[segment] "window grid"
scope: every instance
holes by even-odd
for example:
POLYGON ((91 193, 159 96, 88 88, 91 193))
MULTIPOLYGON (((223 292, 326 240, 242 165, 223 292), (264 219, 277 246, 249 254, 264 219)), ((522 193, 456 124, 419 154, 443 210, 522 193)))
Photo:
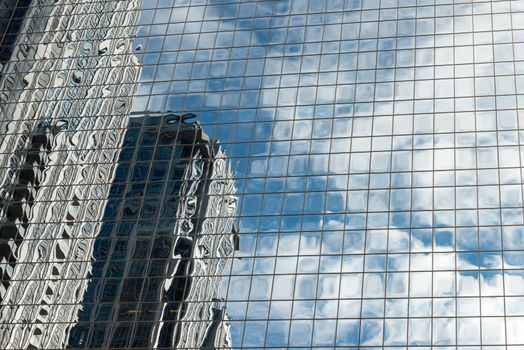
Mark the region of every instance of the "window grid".
MULTIPOLYGON (((52 260, 19 259, 21 249, 2 250, 0 269, 28 270, 42 264, 49 266, 50 276, 11 277, 6 286, 79 281, 86 299, 64 300, 50 293, 49 309, 84 307, 96 311, 77 322, 75 318, 47 321, 46 326, 61 329, 69 325, 78 348, 141 348, 149 335, 165 340, 176 333, 177 348, 200 348, 212 329, 222 348, 247 349, 276 348, 424 348, 522 347, 524 263, 521 257, 524 219, 521 133, 524 77, 524 7, 520 1, 340 0, 251 1, 159 0, 137 4, 136 19, 115 23, 104 37, 89 37, 106 29, 102 24, 78 25, 69 38, 60 26, 48 31, 23 25, 11 50, 38 46, 41 35, 49 35, 46 45, 57 51, 11 60, 1 67, 0 86, 10 92, 3 105, 0 181, 10 170, 19 183, 5 187, 0 208, 0 249, 20 242, 32 248, 44 243, 71 258, 67 263, 94 267, 93 275, 67 276, 52 260), (26 114, 13 112, 20 106, 35 106, 35 117, 58 124, 61 112, 90 104, 109 103, 108 95, 127 82, 83 79, 80 64, 82 60, 99 63, 82 71, 89 76, 117 71, 127 64, 141 70, 127 94, 134 100, 129 109, 77 112, 82 122, 59 132, 58 141, 47 142, 48 155, 36 152, 25 140, 40 136, 26 114), (81 237, 40 236, 33 232, 75 224, 87 231, 81 237), (215 194, 210 173, 225 158, 223 186, 233 182, 236 189, 215 194), (165 259, 154 244, 168 230, 173 239, 162 246, 173 254, 165 259), (40 80, 24 81, 17 69, 23 64, 40 80), (77 216, 91 205, 105 207, 97 216, 77 216), (107 343, 94 344, 102 329, 97 324, 108 325, 107 343), (89 247, 82 257, 68 251, 64 245, 89 247), (71 178, 70 185, 49 179, 62 171, 71 178), (178 114, 176 131, 159 121, 178 114), (45 217, 34 213, 52 206, 60 215, 45 217), (76 172, 101 175, 74 183, 76 172), (148 300, 156 285, 166 301, 148 300), (90 53, 65 48, 94 43, 90 53), (174 142, 164 142, 163 128, 171 130, 174 142), (102 123, 101 116, 106 120, 129 119, 129 123, 102 123), (217 198, 221 203, 215 213, 207 208, 217 198), (103 39, 110 43, 108 53, 99 50, 103 39), (113 297, 103 300, 111 285, 116 286, 113 297), (79 156, 91 152, 104 153, 99 158, 79 156), (91 297, 88 286, 102 286, 91 297), (237 238, 238 249, 226 252, 237 238), (27 162, 38 153, 40 158, 32 165, 27 162), (87 338, 74 330, 84 326, 87 338), (185 194, 193 186, 202 192, 185 194), (136 303, 126 300, 135 292, 136 303), (136 289, 124 291, 126 282, 136 289), (48 72, 52 84, 43 81, 48 72), (31 170, 35 179, 25 180, 31 170), (98 92, 81 96, 87 90, 98 92)), ((32 3, 26 12, 33 17, 40 7, 42 24, 55 19, 54 8, 32 3)), ((115 8, 115 18, 128 12, 120 0, 97 0, 101 8, 115 8)), ((13 329, 38 322, 21 318, 1 322, 13 329)), ((88 8, 87 18, 100 15, 88 1, 66 9, 88 8)), ((41 309, 40 300, 1 307, 41 309)), ((39 348, 47 335, 33 334, 31 346, 39 348)), ((5 348, 27 348, 13 343, 5 348)))

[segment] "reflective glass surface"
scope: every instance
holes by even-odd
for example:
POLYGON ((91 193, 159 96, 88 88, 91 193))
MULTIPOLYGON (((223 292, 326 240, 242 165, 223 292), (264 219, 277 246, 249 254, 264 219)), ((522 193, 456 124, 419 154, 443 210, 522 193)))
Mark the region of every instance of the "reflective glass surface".
POLYGON ((166 0, 18 1, 0 0, 0 113, 1 117, 0 150, 0 348, 11 349, 357 349, 524 349, 524 293, 523 133, 524 87, 524 0, 166 0))

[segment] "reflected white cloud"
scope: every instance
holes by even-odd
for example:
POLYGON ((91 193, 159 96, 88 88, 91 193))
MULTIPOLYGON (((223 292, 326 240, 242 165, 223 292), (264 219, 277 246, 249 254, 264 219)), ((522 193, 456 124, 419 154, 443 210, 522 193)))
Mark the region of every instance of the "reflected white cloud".
MULTIPOLYGON (((459 4, 438 6, 439 18, 422 11, 438 11, 432 6, 421 6, 419 14, 407 5, 379 11, 385 20, 338 24, 309 23, 307 27, 263 28, 261 15, 304 13, 324 2, 282 1, 190 7, 180 5, 174 18, 213 21, 221 28, 218 36, 211 29, 192 44, 190 33, 169 40, 173 48, 177 44, 214 49, 214 56, 207 64, 175 63, 174 78, 183 81, 214 78, 223 79, 199 102, 200 89, 184 99, 168 98, 177 109, 185 109, 190 100, 199 109, 260 108, 259 115, 247 120, 249 124, 261 124, 262 120, 274 122, 272 130, 254 131, 260 142, 290 141, 281 152, 294 154, 289 159, 266 156, 265 152, 255 148, 240 177, 290 176, 282 186, 277 178, 269 178, 264 186, 309 193, 305 195, 289 195, 281 200, 271 197, 263 204, 256 195, 244 197, 244 215, 290 215, 279 218, 241 218, 244 232, 260 233, 259 226, 270 232, 287 231, 257 244, 257 254, 280 255, 312 254, 294 260, 303 274, 294 283, 283 275, 271 282, 266 276, 232 278, 229 298, 242 298, 249 294, 257 298, 311 298, 383 298, 387 296, 443 297, 433 302, 433 313, 445 317, 434 322, 387 319, 385 323, 368 319, 360 325, 355 320, 339 320, 337 344, 345 346, 361 344, 370 346, 410 344, 479 345, 481 325, 476 319, 451 320, 456 311, 448 297, 465 296, 474 298, 523 293, 524 277, 518 270, 523 264, 516 255, 488 254, 476 250, 523 249, 520 173, 516 181, 506 184, 496 168, 520 168, 518 137, 500 133, 518 129, 516 113, 505 115, 479 110, 496 106, 494 95, 510 95, 522 90, 521 78, 511 74, 494 77, 503 67, 494 63, 524 58, 524 45, 496 43, 501 37, 488 31, 523 28, 522 13, 491 16, 491 6, 506 6, 508 2, 459 4), (386 250, 399 256, 388 256, 388 273, 361 273, 380 270, 381 265, 359 254, 383 254, 386 250), (320 52, 323 48, 316 40, 349 40, 335 43, 348 52, 320 52), (325 252, 350 254, 341 259, 342 276, 336 274, 338 260, 321 260, 316 256, 325 252), (337 192, 325 193, 327 179, 315 180, 330 174, 350 175, 334 180, 337 192), (476 112, 460 113, 472 95, 488 98, 476 101, 476 112), (250 89, 226 91, 226 85, 247 74, 243 84, 250 89), (323 152, 319 140, 336 137, 326 149, 339 153, 328 158, 323 152), (388 179, 372 183, 368 173, 396 172, 388 179), (232 46, 258 46, 256 55, 238 50, 218 50, 232 46), (321 80, 338 64, 337 88, 329 78, 326 85, 321 80), (377 34, 392 36, 400 33, 407 37, 356 42, 350 40, 375 38, 377 34), (339 230, 333 243, 326 244, 321 236, 330 230, 339 230), (236 16, 260 18, 260 28, 255 28, 253 21, 230 20, 236 16), (487 31, 474 37, 483 44, 473 46, 468 31, 487 31), (462 235, 456 227, 473 228, 472 235, 462 235), (315 125, 325 114, 333 124, 315 125), (389 111, 392 117, 368 117, 389 111), (317 276, 319 268, 335 274, 317 276), (282 109, 295 106, 280 115, 272 108, 282 109), (299 221, 295 218, 303 212, 311 215, 299 221), (350 231, 366 227, 377 231, 350 231), (325 109, 310 107, 326 103, 325 109), (499 230, 501 220, 509 226, 499 230), (502 274, 501 267, 514 269, 502 274), (474 168, 486 169, 486 173, 476 172, 474 168), (474 5, 478 13, 470 17, 474 5), (223 58, 233 58, 227 66, 223 58), (348 218, 333 214, 349 213, 348 218), (377 139, 392 136, 382 143, 377 139), (406 263, 409 252, 413 261, 406 263)), ((317 345, 332 346, 309 321, 292 321, 289 344, 310 347, 312 334, 317 345)), ((262 347, 265 338, 255 325, 248 325, 243 345, 262 347)), ((286 347, 283 326, 269 326, 268 344, 286 347)), ((520 338, 514 329, 521 319, 508 319, 508 340, 520 338)), ((345 8, 378 6, 378 1, 348 1, 345 8)), ((234 262, 236 273, 250 273, 254 263, 234 262)), ((409 312, 431 317, 426 300, 409 312)), ((219 128, 212 128, 217 138, 229 141, 237 140, 219 128)), ((500 336, 482 334, 487 344, 498 344, 500 336)), ((344 21, 356 20, 354 10, 344 11, 344 21)), ((496 107, 513 106, 499 96, 496 107)), ((343 7, 342 2, 329 0, 325 6, 343 7)), ((318 312, 336 314, 331 305, 318 312)), ((212 116, 212 122, 221 122, 221 116, 212 116)), ((245 253, 256 250, 247 243, 245 253)), ((485 307, 486 312, 495 312, 496 307, 485 307)), ((405 316, 391 305, 391 312, 405 316)), ((372 16, 373 10, 357 16, 372 16)), ((299 15, 285 21, 300 21, 299 15)), ((284 273, 294 272, 278 267, 284 273)), ((519 9, 519 2, 510 4, 519 9)))

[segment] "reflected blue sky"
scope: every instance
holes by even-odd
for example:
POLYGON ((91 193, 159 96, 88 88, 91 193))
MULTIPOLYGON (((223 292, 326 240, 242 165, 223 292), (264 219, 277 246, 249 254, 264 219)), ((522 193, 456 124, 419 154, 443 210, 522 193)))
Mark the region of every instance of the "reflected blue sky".
POLYGON ((144 2, 139 33, 134 44, 144 66, 133 111, 195 113, 209 137, 219 140, 232 162, 240 195, 239 227, 242 232, 240 250, 231 267, 232 278, 223 280, 224 292, 233 321, 232 336, 235 347, 346 346, 442 345, 517 342, 521 337, 515 329, 523 323, 516 317, 507 319, 505 331, 499 318, 475 318, 459 310, 475 308, 452 302, 456 297, 468 297, 480 306, 480 296, 490 296, 482 316, 500 316, 500 296, 521 294, 524 282, 522 250, 524 246, 519 116, 523 80, 514 74, 524 72, 524 65, 508 61, 524 59, 524 45, 510 46, 510 42, 523 39, 523 3, 503 1, 456 4, 424 2, 417 10, 415 2, 343 0, 316 1, 214 2, 161 0, 144 2), (419 298, 407 302, 407 296, 419 298))

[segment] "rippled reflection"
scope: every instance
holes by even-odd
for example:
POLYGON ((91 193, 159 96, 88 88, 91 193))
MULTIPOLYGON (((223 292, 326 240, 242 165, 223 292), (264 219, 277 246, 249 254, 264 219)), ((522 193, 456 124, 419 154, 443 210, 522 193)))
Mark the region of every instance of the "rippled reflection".
POLYGON ((92 277, 83 302, 78 324, 73 328, 69 348, 199 348, 230 347, 229 326, 225 309, 218 295, 219 279, 238 241, 233 222, 236 211, 235 187, 226 157, 218 145, 208 139, 198 124, 185 122, 175 114, 157 117, 133 117, 128 126, 100 232, 94 242, 92 277))
POLYGON ((2 261, 2 344, 8 347, 63 347, 67 328, 55 320, 75 327, 77 308, 60 303, 66 298, 83 307, 70 347, 186 347, 281 348, 503 348, 520 349, 524 345, 523 268, 522 116, 524 73, 524 1, 339 0, 221 1, 201 0, 91 1, 56 0, 52 6, 31 8, 27 29, 34 28, 34 35, 23 35, 4 71, 0 109, 6 116, 0 154, 0 175, 5 223, 0 250, 2 261), (199 228, 210 230, 216 216, 201 211, 212 206, 200 187, 212 159, 224 159, 224 173, 230 174, 224 154, 231 162, 238 193, 225 180, 205 190, 227 192, 222 222, 229 223, 237 205, 242 241, 233 257, 234 234, 228 223, 220 235, 195 236, 199 228), (199 159, 173 153, 184 140, 172 135, 159 136, 170 111, 197 114, 200 126, 178 120, 174 124, 196 143, 191 152, 201 151, 199 159), (204 142, 214 152, 204 156, 198 129, 220 142, 220 150, 204 142), (216 236, 228 237, 222 253, 212 249, 216 236), (137 81, 132 110, 138 116, 128 120, 129 99, 137 81), (215 253, 230 263, 223 272, 215 253), (65 297, 57 291, 76 291, 65 297), (46 184, 58 184, 53 193, 46 184))
POLYGON ((2 68, 0 80, 0 111, 2 132, 0 136, 0 214, 2 219, 0 234, 0 349, 65 348, 69 330, 77 315, 91 265, 89 257, 102 215, 114 170, 114 162, 128 119, 134 89, 140 70, 131 49, 132 39, 138 19, 139 1, 78 2, 65 0, 60 2, 32 1, 30 8, 27 1, 1 1, 0 5, 19 6, 7 15, 1 7, 1 17, 11 16, 6 32, 15 35, 2 37, 2 53, 13 50, 2 68), (107 81, 119 81, 118 85, 107 85, 107 81))

